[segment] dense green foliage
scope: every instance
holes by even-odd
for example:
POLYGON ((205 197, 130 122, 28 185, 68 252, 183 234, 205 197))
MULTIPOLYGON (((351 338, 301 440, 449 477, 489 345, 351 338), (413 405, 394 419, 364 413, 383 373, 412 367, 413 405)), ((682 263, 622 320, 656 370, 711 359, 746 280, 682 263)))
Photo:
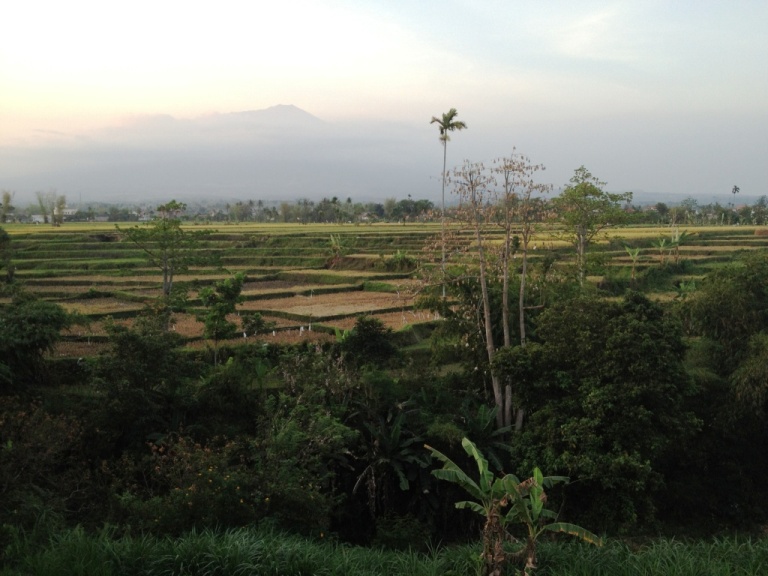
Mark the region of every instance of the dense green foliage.
POLYGON ((237 304, 241 303, 244 299, 241 294, 245 276, 241 272, 232 277, 216 283, 213 287, 207 287, 200 290, 199 297, 206 310, 199 316, 204 324, 204 335, 213 341, 214 357, 214 364, 218 364, 218 341, 232 338, 237 333, 237 325, 229 320, 228 316, 235 313, 237 304))
POLYGON ((578 509, 588 517, 590 525, 605 528, 636 525, 637 519, 646 521, 654 517, 653 496, 664 480, 659 466, 672 450, 697 431, 700 423, 685 402, 695 391, 683 365, 684 349, 681 331, 677 323, 665 315, 661 307, 637 293, 629 293, 619 302, 607 302, 597 297, 584 297, 554 305, 538 318, 536 333, 537 342, 523 349, 513 348, 503 351, 498 358, 500 369, 518 392, 529 413, 526 428, 514 440, 515 454, 523 467, 536 465, 580 480, 570 491, 573 512, 578 509))
MULTIPOLYGON (((205 350, 183 347, 183 339, 172 330, 173 304, 163 297, 130 322, 115 320, 108 328, 109 347, 97 358, 64 361, 46 354, 70 319, 59 305, 19 294, 0 306, 0 549, 11 555, 22 572, 46 573, 36 562, 57 562, 54 547, 44 548, 52 533, 94 544, 82 533, 64 531, 79 524, 89 534, 106 524, 112 526, 116 543, 121 535, 181 535, 192 529, 228 529, 269 525, 305 536, 392 548, 429 549, 430 543, 459 541, 481 534, 482 521, 453 505, 466 496, 430 473, 436 466, 423 446, 426 442, 466 471, 473 463, 462 448, 462 438, 469 437, 486 458, 489 471, 526 477, 537 467, 573 481, 547 491, 548 505, 560 518, 609 535, 675 529, 707 531, 765 523, 768 491, 761 481, 768 469, 766 412, 768 349, 768 259, 759 251, 678 286, 678 299, 664 303, 624 288, 674 282, 689 265, 672 255, 598 286, 580 283, 548 253, 532 261, 527 278, 526 346, 499 346, 493 366, 525 413, 520 431, 496 427, 478 286, 470 261, 449 271, 451 308, 437 298, 432 300, 443 318, 432 339, 415 350, 402 348, 410 335, 392 332, 374 317, 363 316, 333 344, 280 346, 251 334, 242 343, 221 345, 214 360, 205 350)), ((231 334, 232 312, 237 310, 242 282, 236 277, 200 287, 195 302, 213 340, 231 334)), ((580 548, 563 548, 602 566, 619 557, 634 563, 631 552, 609 546, 602 560, 580 548)), ((539 565, 554 575, 559 549, 543 545, 539 565)), ((504 286, 491 273, 488 285, 492 309, 499 311, 504 286)), ((655 559, 663 563, 679 549, 672 544, 655 559)), ((502 326, 496 314, 490 327, 501 343, 502 326)), ((269 325, 260 317, 247 326, 261 332, 269 325)), ((520 285, 513 275, 507 289, 514 298, 520 285)), ((695 560, 681 551, 679 559, 696 567, 695 560)), ((512 317, 512 341, 520 336, 512 317)))
POLYGON ((41 300, 22 292, 16 292, 8 305, 0 305, 0 390, 7 388, 19 389, 43 381, 45 371, 44 354, 51 351, 55 343, 59 340, 61 330, 69 324, 70 318, 59 305, 41 300))
POLYGON ((379 366, 386 364, 398 353, 392 337, 392 330, 385 327, 381 321, 369 316, 363 315, 358 318, 353 329, 342 338, 340 344, 340 350, 350 362, 357 366, 362 366, 368 364, 379 366))

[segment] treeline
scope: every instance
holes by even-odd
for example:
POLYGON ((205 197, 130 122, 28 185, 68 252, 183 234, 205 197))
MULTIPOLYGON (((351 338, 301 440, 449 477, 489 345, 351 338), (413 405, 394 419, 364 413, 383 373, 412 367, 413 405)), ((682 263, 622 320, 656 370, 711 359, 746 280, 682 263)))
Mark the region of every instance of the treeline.
MULTIPOLYGON (((185 220, 204 222, 312 223, 432 222, 439 222, 442 212, 440 207, 425 199, 401 199, 389 198, 382 202, 355 202, 349 197, 343 200, 333 197, 315 201, 307 199, 280 202, 257 200, 222 202, 188 202, 188 208, 181 217, 185 220)), ((768 196, 762 196, 751 204, 722 203, 717 202, 702 204, 692 196, 675 205, 662 202, 641 206, 626 202, 623 207, 630 223, 637 224, 682 226, 689 225, 765 225, 768 221, 768 196)), ((154 208, 148 205, 89 203, 76 209, 65 208, 66 196, 51 194, 39 195, 42 201, 25 209, 15 207, 12 203, 13 194, 4 190, 0 211, 0 223, 30 221, 35 214, 44 222, 59 225, 63 222, 86 222, 91 221, 130 222, 150 220, 156 216, 154 208), (54 207, 51 198, 59 203, 54 207)), ((540 205, 539 211, 544 214, 551 209, 551 199, 543 195, 535 199, 540 205)), ((461 208, 454 205, 446 205, 446 217, 450 220, 456 217, 461 208)))
MULTIPOLYGON (((432 221, 439 217, 432 202, 424 199, 413 200, 410 196, 405 199, 388 198, 382 202, 353 202, 351 197, 341 201, 338 197, 324 198, 319 201, 300 199, 294 202, 266 202, 262 200, 223 202, 192 202, 185 204, 185 212, 179 216, 184 220, 202 222, 317 223, 370 223, 379 221, 396 222, 432 221)), ((57 225, 64 221, 77 222, 101 221, 120 222, 148 221, 160 216, 152 205, 89 203, 76 209, 66 207, 66 196, 53 194, 39 195, 41 202, 23 209, 12 206, 12 193, 5 191, 0 206, 0 223, 37 221, 57 225), (55 206, 48 206, 43 199, 53 198, 59 203, 55 206)))

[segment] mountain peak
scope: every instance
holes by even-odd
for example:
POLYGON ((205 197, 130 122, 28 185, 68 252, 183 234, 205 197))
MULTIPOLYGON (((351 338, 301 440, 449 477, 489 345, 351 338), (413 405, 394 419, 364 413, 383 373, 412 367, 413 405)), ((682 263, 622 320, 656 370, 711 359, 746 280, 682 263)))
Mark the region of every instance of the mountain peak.
POLYGON ((324 121, 292 104, 278 104, 265 109, 249 110, 231 113, 226 116, 240 120, 250 120, 269 123, 278 122, 305 122, 321 123, 324 121))

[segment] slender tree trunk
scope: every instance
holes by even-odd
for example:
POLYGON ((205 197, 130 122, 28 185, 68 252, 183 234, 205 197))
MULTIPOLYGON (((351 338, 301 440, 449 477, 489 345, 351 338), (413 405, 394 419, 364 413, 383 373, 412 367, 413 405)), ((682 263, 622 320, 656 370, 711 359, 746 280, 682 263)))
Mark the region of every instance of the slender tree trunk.
POLYGON ((483 315, 486 345, 486 349, 491 377, 494 400, 498 409, 496 418, 499 429, 511 424, 511 391, 502 389, 501 381, 493 368, 493 361, 496 350, 493 335, 490 301, 487 283, 487 272, 484 248, 478 215, 476 195, 473 189, 471 195, 474 225, 478 250, 480 273, 480 279, 483 308, 483 315))
MULTIPOLYGON (((526 348, 525 306, 525 294, 527 282, 528 247, 530 239, 531 233, 528 223, 524 223, 523 228, 522 251, 521 249, 522 261, 518 302, 519 318, 520 346, 526 348)), ((525 413, 524 407, 519 406, 516 413, 515 422, 515 431, 518 432, 522 429, 525 413)))
POLYGON ((586 247, 587 243, 586 232, 580 225, 577 229, 577 265, 579 282, 582 287, 584 284, 586 273, 586 247))
POLYGON ((526 344, 525 313, 525 294, 527 278, 527 241, 524 237, 522 249, 522 267, 520 281, 518 304, 519 314, 519 321, 520 343, 523 348, 526 344))
POLYGON ((447 149, 447 139, 443 141, 444 153, 444 157, 442 177, 442 192, 441 215, 441 249, 442 251, 441 264, 442 297, 444 301, 446 297, 446 254, 445 231, 445 195, 446 173, 447 149))
POLYGON ((509 323, 509 271, 511 256, 511 251, 510 247, 511 241, 511 224, 509 220, 508 212, 506 212, 505 219, 506 219, 505 226, 505 242, 503 258, 502 305, 502 317, 504 341, 504 346, 511 346, 511 335, 509 323))
POLYGON ((163 295, 167 297, 170 295, 169 276, 169 265, 168 260, 166 255, 163 255, 162 260, 163 284, 163 295))

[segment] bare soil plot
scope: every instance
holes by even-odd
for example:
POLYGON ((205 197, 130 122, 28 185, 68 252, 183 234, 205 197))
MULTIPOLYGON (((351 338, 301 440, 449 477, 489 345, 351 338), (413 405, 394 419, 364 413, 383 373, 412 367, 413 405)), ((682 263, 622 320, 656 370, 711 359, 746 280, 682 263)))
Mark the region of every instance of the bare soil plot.
POLYGON ((298 317, 319 321, 323 319, 368 313, 372 313, 399 308, 410 308, 413 304, 413 297, 408 294, 387 293, 360 291, 347 291, 338 293, 313 295, 307 296, 299 295, 288 298, 280 298, 245 302, 240 309, 262 311, 268 313, 283 312, 298 317))
MULTIPOLYGON (((387 327, 395 331, 400 330, 409 325, 424 323, 438 319, 438 316, 426 311, 406 310, 399 312, 392 312, 372 315, 383 323, 387 327)), ((357 316, 353 316, 328 322, 324 322, 323 324, 332 326, 341 330, 348 330, 353 328, 357 320, 357 316)))
MULTIPOLYGON (((303 343, 321 344, 335 341, 335 336, 326 332, 317 331, 304 328, 303 330, 296 328, 296 329, 277 331, 273 333, 261 334, 254 336, 242 337, 219 342, 219 347, 226 346, 239 346, 245 343, 251 344, 258 343, 282 345, 287 345, 303 343)), ((187 347, 193 349, 205 349, 211 346, 211 342, 207 340, 196 340, 187 344, 187 347)))
POLYGON ((136 313, 144 308, 140 303, 125 301, 114 298, 94 298, 80 300, 64 301, 59 304, 68 312, 89 315, 112 314, 127 313, 136 313))
POLYGON ((106 342, 65 341, 67 340, 56 343, 53 351, 50 355, 51 358, 83 358, 96 356, 102 352, 107 350, 110 345, 106 342))

